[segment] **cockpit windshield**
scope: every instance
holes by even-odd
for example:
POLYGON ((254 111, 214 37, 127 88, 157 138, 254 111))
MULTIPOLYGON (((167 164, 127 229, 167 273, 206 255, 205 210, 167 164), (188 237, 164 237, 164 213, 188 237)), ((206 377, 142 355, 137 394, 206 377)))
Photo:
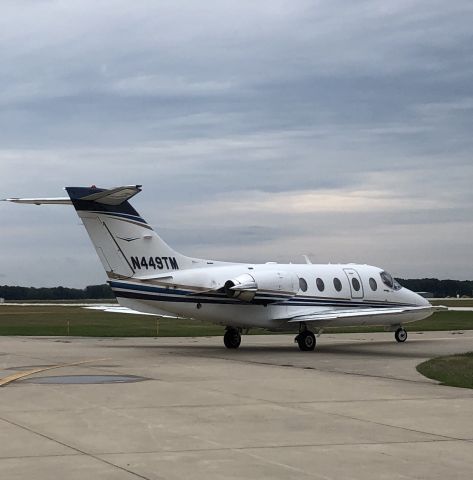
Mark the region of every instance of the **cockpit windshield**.
POLYGON ((395 290, 399 290, 403 287, 392 277, 392 275, 385 271, 384 271, 380 273, 380 276, 384 284, 390 288, 395 290))
POLYGON ((394 279, 394 290, 399 290, 403 287, 396 281, 398 280, 394 279))

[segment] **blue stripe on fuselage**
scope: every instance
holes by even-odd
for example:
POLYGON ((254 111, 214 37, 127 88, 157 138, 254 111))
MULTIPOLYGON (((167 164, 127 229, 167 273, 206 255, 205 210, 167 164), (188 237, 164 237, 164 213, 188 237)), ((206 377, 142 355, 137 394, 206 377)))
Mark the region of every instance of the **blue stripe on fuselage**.
POLYGON ((343 307, 386 308, 409 306, 414 305, 388 302, 340 300, 311 297, 302 298, 297 296, 289 298, 270 294, 257 294, 251 302, 244 302, 237 299, 228 298, 224 293, 214 292, 209 292, 201 293, 194 291, 175 288, 153 286, 133 283, 110 281, 109 283, 117 296, 158 301, 194 303, 230 304, 251 305, 265 305, 269 303, 277 303, 278 305, 293 306, 320 306, 343 307))

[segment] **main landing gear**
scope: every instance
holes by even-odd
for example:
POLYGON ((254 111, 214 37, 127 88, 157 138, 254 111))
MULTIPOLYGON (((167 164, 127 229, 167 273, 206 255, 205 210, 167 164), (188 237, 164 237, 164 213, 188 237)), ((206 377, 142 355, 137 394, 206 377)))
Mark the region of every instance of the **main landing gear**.
POLYGON ((297 342, 300 350, 303 351, 314 351, 316 344, 316 338, 313 332, 306 329, 301 330, 299 334, 295 338, 295 342, 297 342))
POLYGON ((227 348, 232 349, 236 349, 240 346, 241 342, 241 329, 237 329, 233 327, 227 327, 224 336, 224 343, 227 348))
POLYGON ((406 341, 407 339, 407 332, 404 328, 400 327, 395 331, 395 338, 397 342, 402 343, 406 341))

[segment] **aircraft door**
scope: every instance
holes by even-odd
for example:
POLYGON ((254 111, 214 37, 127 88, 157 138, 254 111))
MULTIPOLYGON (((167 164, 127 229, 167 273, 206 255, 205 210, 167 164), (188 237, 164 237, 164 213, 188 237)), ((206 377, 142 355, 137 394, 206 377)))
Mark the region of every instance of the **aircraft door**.
POLYGON ((362 299, 364 296, 363 286, 362 281, 358 273, 355 269, 347 268, 344 270, 348 280, 350 286, 351 296, 354 299, 362 299))

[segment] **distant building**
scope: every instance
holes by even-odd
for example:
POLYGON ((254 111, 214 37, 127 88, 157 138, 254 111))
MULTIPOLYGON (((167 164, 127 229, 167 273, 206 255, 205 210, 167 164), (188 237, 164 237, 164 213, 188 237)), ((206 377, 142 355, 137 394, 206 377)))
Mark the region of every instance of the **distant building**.
POLYGON ((1 297, 0 298, 0 304, 3 304, 5 302, 5 298, 1 297))

